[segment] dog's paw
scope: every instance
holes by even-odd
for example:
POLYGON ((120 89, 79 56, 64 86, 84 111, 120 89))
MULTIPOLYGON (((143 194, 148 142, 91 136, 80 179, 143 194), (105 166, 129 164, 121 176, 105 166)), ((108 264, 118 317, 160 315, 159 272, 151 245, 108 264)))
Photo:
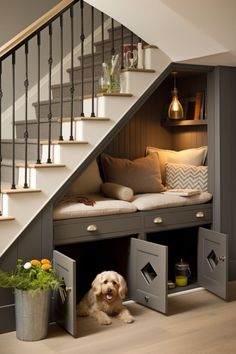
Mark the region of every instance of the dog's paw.
POLYGON ((128 309, 124 308, 123 308, 121 312, 119 313, 118 318, 124 322, 125 323, 131 323, 135 321, 135 319, 131 314, 128 309))
POLYGON ((104 325, 110 325, 112 322, 111 318, 105 313, 101 311, 96 317, 97 320, 99 324, 104 325))
POLYGON ((123 322, 126 323, 132 323, 136 320, 135 319, 133 316, 129 315, 126 316, 125 315, 123 319, 122 317, 123 322))

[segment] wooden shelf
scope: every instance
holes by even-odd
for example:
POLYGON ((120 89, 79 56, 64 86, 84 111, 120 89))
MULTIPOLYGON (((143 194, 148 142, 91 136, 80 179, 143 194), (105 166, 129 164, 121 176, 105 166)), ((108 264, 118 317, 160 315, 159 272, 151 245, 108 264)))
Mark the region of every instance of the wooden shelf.
POLYGON ((162 120, 161 125, 162 123, 162 126, 170 127, 187 126, 206 126, 208 124, 207 121, 208 120, 184 120, 186 119, 180 120, 172 120, 168 119, 166 120, 162 120))

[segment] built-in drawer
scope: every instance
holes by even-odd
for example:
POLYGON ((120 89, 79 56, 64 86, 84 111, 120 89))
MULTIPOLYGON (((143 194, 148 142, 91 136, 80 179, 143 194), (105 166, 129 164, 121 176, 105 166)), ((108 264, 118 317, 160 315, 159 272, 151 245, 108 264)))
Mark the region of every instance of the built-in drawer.
POLYGON ((163 230, 177 228, 199 225, 210 224, 212 221, 212 204, 203 204, 201 205, 173 208, 156 210, 152 212, 148 212, 144 214, 144 226, 145 232, 163 230))
POLYGON ((140 213, 133 213, 131 214, 111 215, 107 216, 83 218, 77 219, 71 219, 54 221, 54 244, 56 245, 70 243, 96 240, 99 239, 117 237, 127 235, 138 234, 142 228, 140 213))

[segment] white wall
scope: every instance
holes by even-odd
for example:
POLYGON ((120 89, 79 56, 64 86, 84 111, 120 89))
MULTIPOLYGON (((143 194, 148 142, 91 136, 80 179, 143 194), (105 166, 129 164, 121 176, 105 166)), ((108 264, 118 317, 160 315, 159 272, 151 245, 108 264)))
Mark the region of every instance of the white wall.
POLYGON ((5 0, 0 0, 0 46, 1 46, 37 19, 44 14, 54 6, 62 0, 59 0, 5 0))

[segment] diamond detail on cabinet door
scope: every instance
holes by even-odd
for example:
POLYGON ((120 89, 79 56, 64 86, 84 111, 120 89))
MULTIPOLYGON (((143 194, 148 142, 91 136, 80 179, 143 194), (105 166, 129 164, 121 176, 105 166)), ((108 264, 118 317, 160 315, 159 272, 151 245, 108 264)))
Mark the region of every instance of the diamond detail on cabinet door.
POLYGON ((157 276, 157 274, 154 269, 150 263, 149 261, 141 270, 142 273, 144 277, 148 284, 150 284, 157 276))
POLYGON ((207 260, 210 267, 213 272, 214 268, 216 268, 219 262, 218 258, 215 253, 214 250, 212 250, 207 257, 207 260))

